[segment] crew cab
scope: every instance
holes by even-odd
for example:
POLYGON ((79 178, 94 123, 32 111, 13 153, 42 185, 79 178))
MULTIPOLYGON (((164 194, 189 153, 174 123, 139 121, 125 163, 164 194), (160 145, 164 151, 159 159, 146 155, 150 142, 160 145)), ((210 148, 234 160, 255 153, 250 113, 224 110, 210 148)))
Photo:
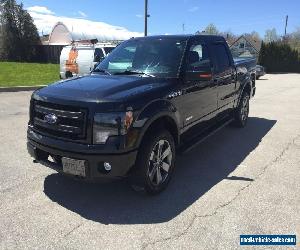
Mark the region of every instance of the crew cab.
POLYGON ((128 178, 135 189, 144 191, 149 194, 157 194, 166 188, 173 174, 176 154, 183 152, 221 126, 233 121, 238 127, 246 126, 249 110, 249 100, 255 93, 255 81, 251 79, 252 70, 255 70, 255 61, 234 62, 224 37, 205 35, 175 35, 173 36, 157 36, 134 38, 122 43, 107 56, 94 70, 90 75, 63 80, 36 91, 32 94, 27 136, 27 146, 29 154, 38 162, 66 175, 91 181, 128 178))

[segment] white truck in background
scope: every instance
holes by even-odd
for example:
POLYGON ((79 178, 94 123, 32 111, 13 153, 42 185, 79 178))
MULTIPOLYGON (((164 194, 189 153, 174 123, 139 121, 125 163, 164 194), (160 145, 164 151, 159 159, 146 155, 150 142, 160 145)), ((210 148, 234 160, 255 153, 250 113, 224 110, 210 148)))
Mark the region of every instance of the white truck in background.
POLYGON ((89 74, 96 64, 98 63, 112 51, 115 47, 117 46, 111 43, 97 43, 93 44, 92 42, 76 42, 64 47, 61 52, 60 59, 60 78, 64 79, 75 76, 80 76, 84 75, 89 74))

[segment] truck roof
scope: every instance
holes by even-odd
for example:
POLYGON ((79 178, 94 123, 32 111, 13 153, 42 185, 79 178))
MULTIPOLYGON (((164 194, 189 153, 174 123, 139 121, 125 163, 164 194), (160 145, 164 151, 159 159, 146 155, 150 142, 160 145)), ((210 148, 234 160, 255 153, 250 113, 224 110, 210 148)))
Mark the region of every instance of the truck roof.
POLYGON ((221 36, 215 35, 202 34, 198 35, 190 34, 184 34, 182 35, 159 35, 143 37, 134 37, 131 39, 163 39, 167 38, 172 39, 185 39, 187 40, 193 38, 200 38, 205 41, 216 41, 220 40, 221 41, 225 41, 225 38, 221 36))

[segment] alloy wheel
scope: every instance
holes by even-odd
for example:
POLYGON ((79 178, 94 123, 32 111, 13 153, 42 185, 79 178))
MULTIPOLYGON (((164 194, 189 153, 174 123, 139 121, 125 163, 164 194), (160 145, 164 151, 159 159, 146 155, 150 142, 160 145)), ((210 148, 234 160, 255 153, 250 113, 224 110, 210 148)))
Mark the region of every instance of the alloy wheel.
POLYGON ((148 177, 152 185, 156 186, 160 185, 167 180, 172 162, 172 150, 170 144, 167 140, 161 139, 154 146, 151 152, 149 160, 148 177))
POLYGON ((243 99, 242 104, 242 106, 240 112, 241 116, 241 120, 244 121, 247 119, 249 112, 249 96, 246 95, 243 99))

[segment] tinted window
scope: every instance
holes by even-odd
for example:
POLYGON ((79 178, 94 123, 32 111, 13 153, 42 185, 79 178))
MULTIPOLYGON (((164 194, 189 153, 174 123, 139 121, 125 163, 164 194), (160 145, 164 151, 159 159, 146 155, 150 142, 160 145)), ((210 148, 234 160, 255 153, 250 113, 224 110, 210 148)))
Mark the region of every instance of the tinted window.
POLYGON ((104 50, 107 56, 115 47, 104 47, 104 50))
POLYGON ((214 58, 215 64, 217 71, 221 71, 226 70, 229 66, 230 68, 230 62, 226 48, 224 44, 213 44, 212 47, 214 58))
POLYGON ((100 61, 104 56, 103 52, 101 48, 96 48, 94 54, 94 62, 100 62, 100 61))
POLYGON ((210 69, 210 61, 208 53, 208 50, 206 46, 200 43, 196 42, 197 43, 192 44, 189 50, 188 55, 187 67, 188 71, 198 71, 207 70, 209 67, 210 69))

